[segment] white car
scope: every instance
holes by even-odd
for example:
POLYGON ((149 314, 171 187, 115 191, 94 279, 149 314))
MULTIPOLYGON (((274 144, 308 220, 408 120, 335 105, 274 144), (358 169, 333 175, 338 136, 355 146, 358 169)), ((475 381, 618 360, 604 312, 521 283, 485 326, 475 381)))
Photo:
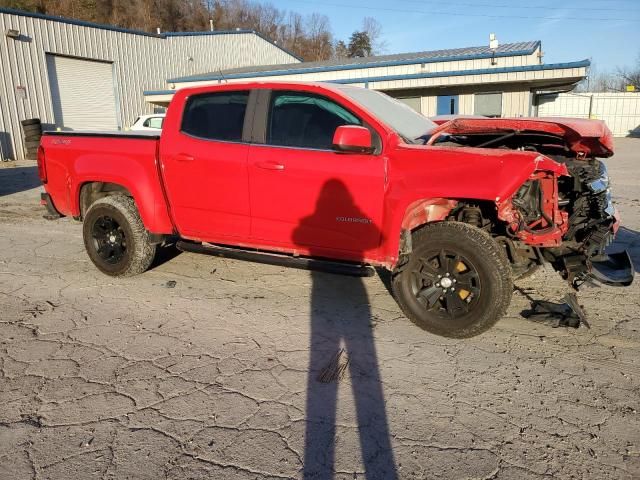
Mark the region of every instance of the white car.
POLYGON ((137 118, 129 130, 140 131, 157 131, 162 129, 162 125, 164 121, 165 114, 153 114, 149 115, 143 115, 137 118))

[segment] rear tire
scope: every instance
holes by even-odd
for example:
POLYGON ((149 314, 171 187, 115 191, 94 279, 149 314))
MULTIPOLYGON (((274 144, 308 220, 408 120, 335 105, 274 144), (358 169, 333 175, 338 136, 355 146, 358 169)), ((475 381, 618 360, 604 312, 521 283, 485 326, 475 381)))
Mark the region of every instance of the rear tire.
POLYGON ((150 242, 149 235, 144 226, 132 198, 119 194, 100 198, 90 206, 85 216, 83 224, 83 236, 86 249, 90 259, 99 270, 110 276, 131 276, 139 274, 147 270, 155 257, 156 246, 150 242))
POLYGON ((492 327, 505 313, 511 299, 513 288, 510 263, 501 248, 488 233, 467 224, 447 221, 429 224, 414 233, 412 237, 413 250, 401 262, 393 273, 392 287, 396 300, 407 317, 420 327, 434 334, 452 338, 466 338, 481 334, 492 327))

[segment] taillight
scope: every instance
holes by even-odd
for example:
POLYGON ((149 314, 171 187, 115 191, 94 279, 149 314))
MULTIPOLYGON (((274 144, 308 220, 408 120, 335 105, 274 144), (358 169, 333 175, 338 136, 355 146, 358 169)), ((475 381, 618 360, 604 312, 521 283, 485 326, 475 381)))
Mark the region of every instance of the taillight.
POLYGON ((43 184, 47 184, 47 174, 45 160, 45 152, 43 147, 39 145, 37 156, 37 160, 38 174, 40 179, 43 184))

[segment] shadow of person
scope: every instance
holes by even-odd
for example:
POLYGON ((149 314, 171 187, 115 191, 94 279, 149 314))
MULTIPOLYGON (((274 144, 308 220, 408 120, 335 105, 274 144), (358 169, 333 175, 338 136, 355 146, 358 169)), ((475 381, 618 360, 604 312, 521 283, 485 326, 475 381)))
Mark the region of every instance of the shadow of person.
MULTIPOLYGON (((367 479, 393 479, 397 477, 385 408, 385 403, 374 341, 369 301, 362 278, 334 275, 312 270, 310 362, 307 384, 305 443, 303 474, 305 479, 332 479, 335 472, 335 457, 337 434, 337 404, 339 381, 348 369, 354 399, 361 456, 367 479)), ((335 211, 347 212, 350 218, 363 219, 367 216, 359 210, 347 188, 342 182, 332 179, 323 185, 313 214, 302 219, 292 236, 295 244, 309 249, 311 256, 320 256, 318 246, 323 239, 313 238, 313 232, 320 234, 322 228, 348 231, 356 226, 337 223, 335 211)), ((377 246, 363 244, 359 235, 361 251, 356 252, 353 259, 363 259, 364 249, 377 246)), ((366 235, 367 238, 380 238, 378 230, 376 235, 366 235)), ((378 229, 374 224, 368 223, 367 228, 378 229)))

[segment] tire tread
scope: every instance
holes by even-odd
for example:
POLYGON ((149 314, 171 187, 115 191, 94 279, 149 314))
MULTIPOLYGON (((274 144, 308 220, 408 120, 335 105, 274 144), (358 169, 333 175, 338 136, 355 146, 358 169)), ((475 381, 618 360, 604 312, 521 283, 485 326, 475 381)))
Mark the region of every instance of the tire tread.
POLYGON ((454 239, 464 238, 468 239, 483 252, 483 257, 487 257, 498 267, 496 272, 498 279, 493 311, 491 315, 482 315, 479 320, 466 328, 458 330, 447 330, 430 327, 418 320, 404 300, 400 287, 403 274, 410 263, 407 256, 399 260, 398 264, 392 275, 392 290, 398 304, 408 318, 422 328, 436 334, 452 338, 466 338, 478 335, 491 328, 506 312, 511 300, 513 289, 513 283, 511 267, 505 253, 494 239, 486 232, 474 226, 460 222, 450 221, 444 221, 425 225, 412 233, 412 241, 414 248, 421 244, 429 242, 434 235, 441 234, 450 235, 454 239))
MULTIPOLYGON (((134 251, 131 256, 131 260, 125 270, 116 274, 106 273, 115 276, 134 276, 142 273, 149 268, 155 256, 156 249, 156 245, 150 242, 150 236, 141 219, 133 198, 120 194, 116 194, 103 197, 95 201, 89 208, 85 217, 89 216, 92 210, 98 207, 107 205, 118 210, 126 219, 132 232, 134 251)), ((87 241, 85 238, 85 246, 87 241)))

